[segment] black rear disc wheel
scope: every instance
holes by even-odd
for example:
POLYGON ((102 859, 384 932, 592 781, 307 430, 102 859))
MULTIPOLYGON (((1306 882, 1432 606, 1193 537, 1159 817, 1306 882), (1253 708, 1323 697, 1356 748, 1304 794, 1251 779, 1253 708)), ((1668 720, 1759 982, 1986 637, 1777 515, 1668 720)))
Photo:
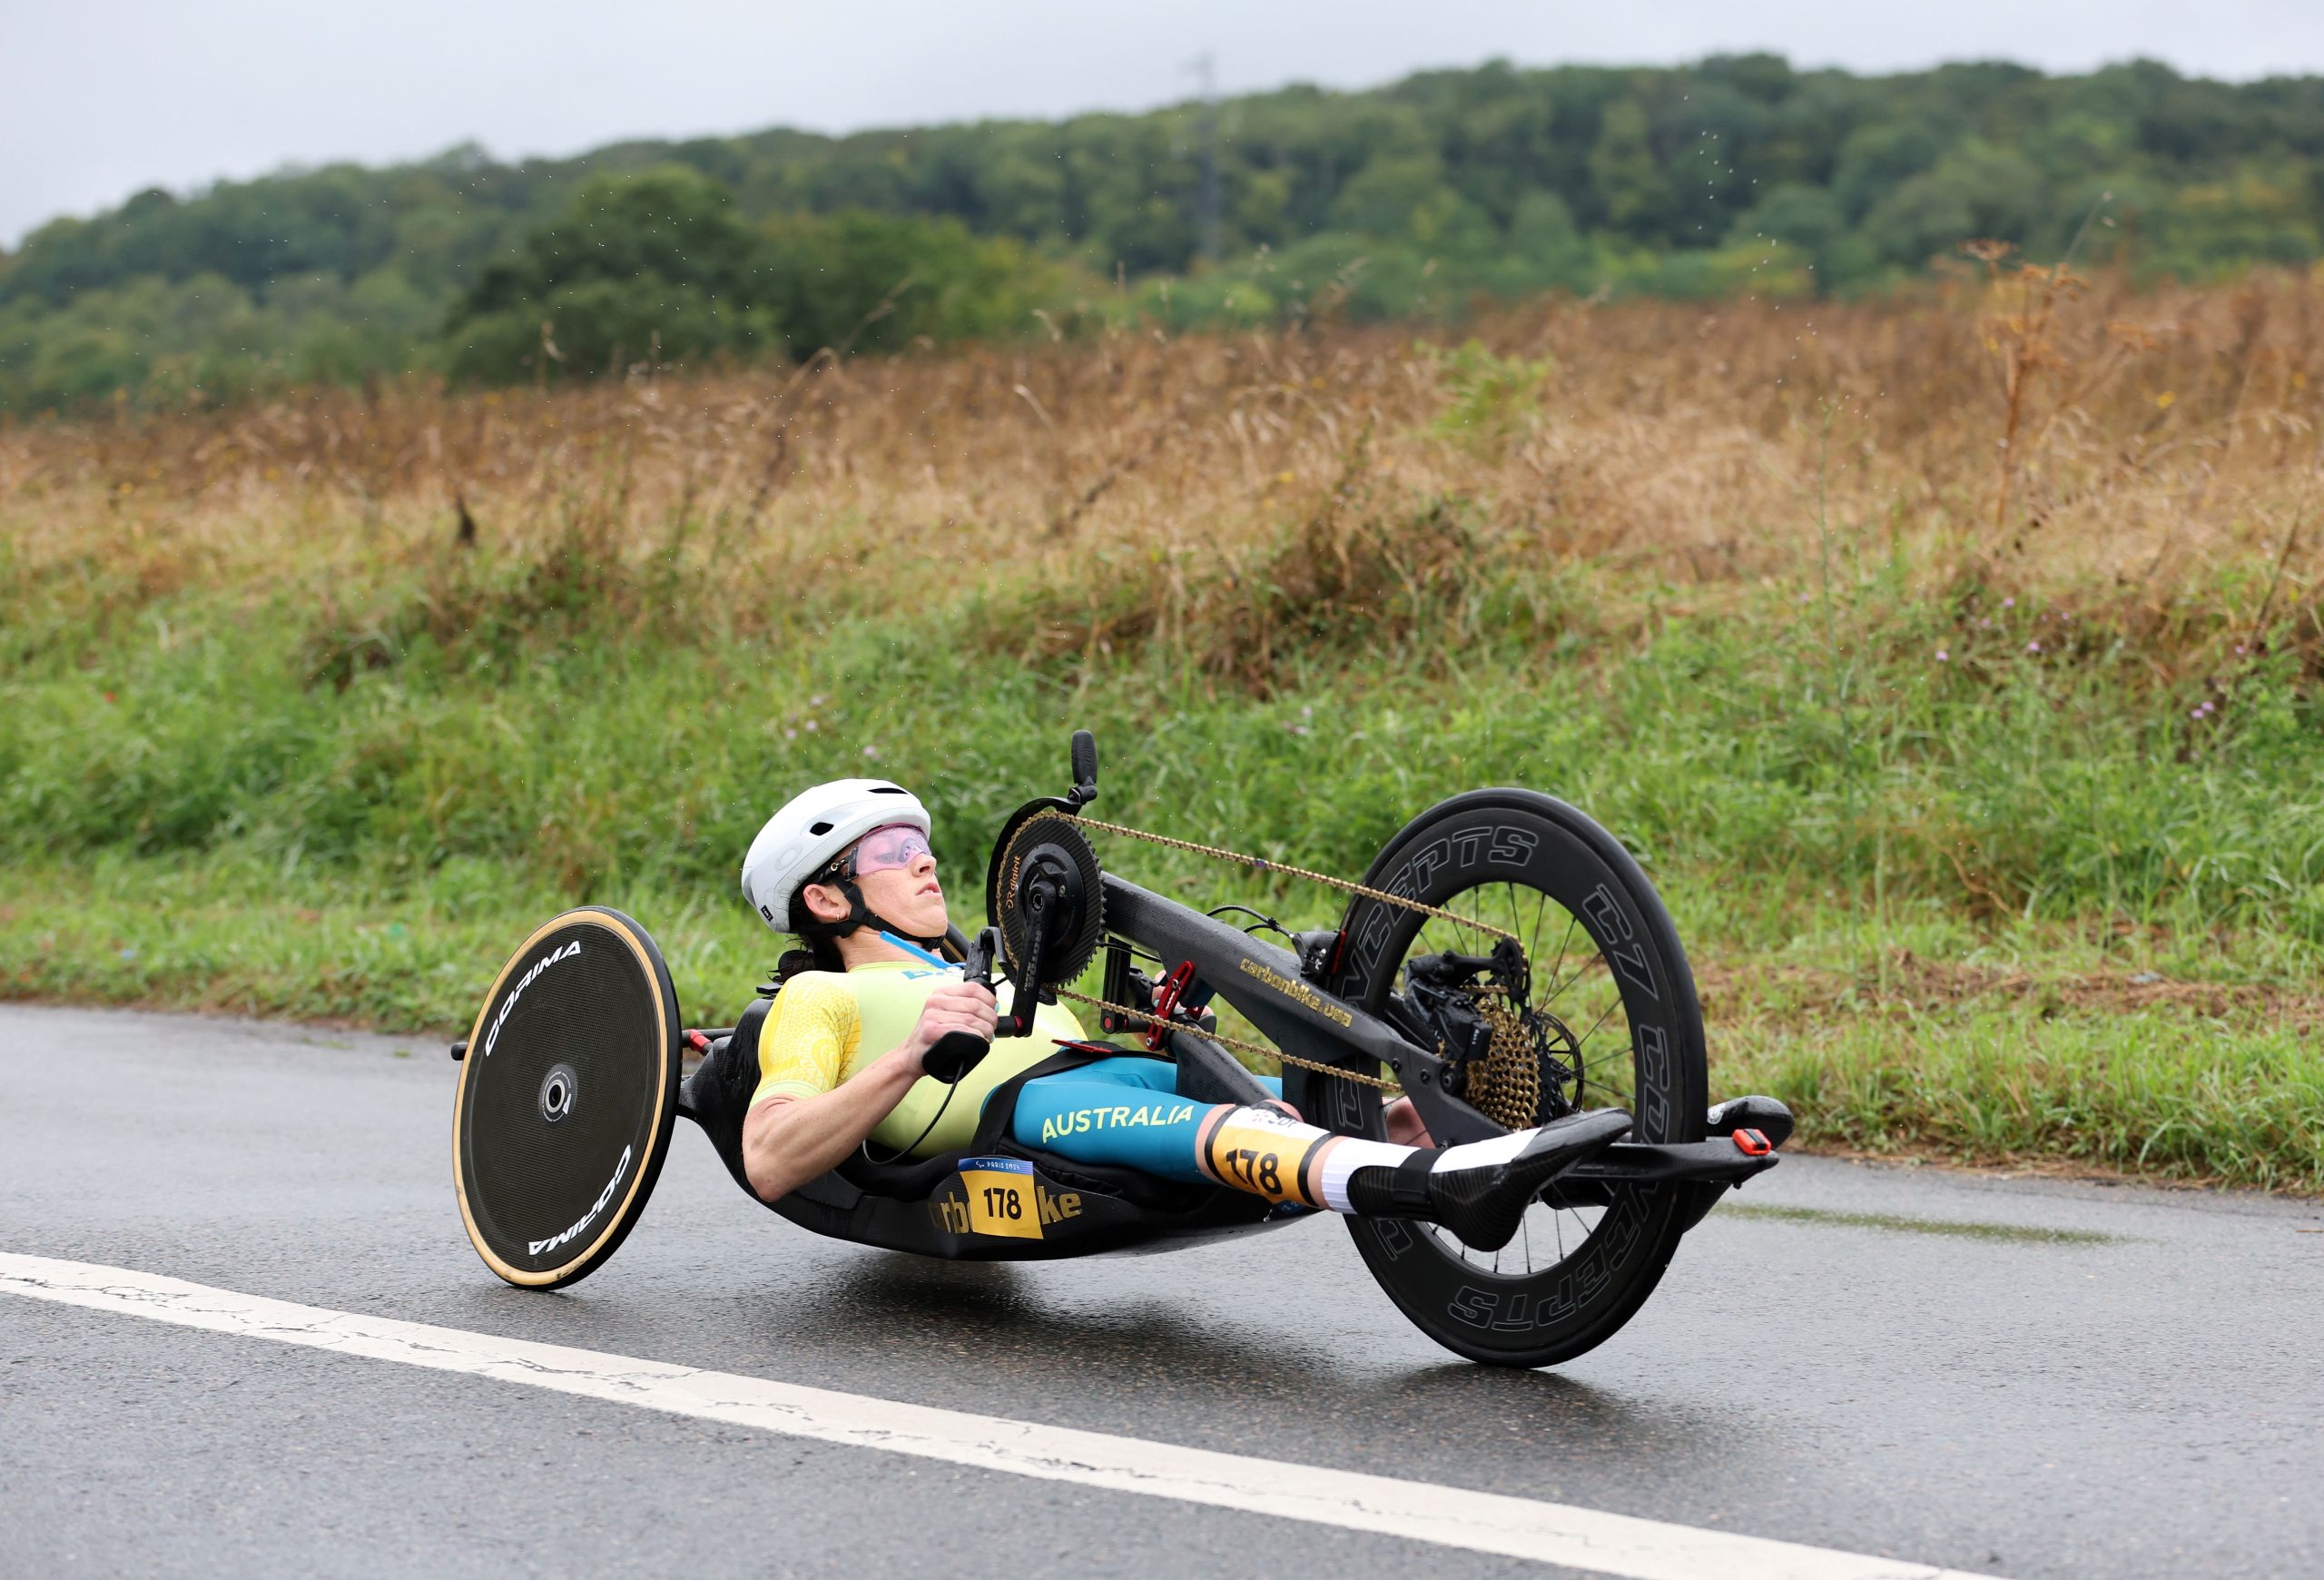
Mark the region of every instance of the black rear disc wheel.
MULTIPOLYGON (((1537 1123, 1574 1109, 1625 1108, 1634 1115, 1632 1139, 1665 1143, 1702 1139, 1708 1102, 1704 1037, 1691 973, 1667 912, 1638 864, 1610 834, 1572 806, 1531 791, 1494 788, 1453 797, 1421 815, 1382 850, 1364 883, 1518 934, 1526 958, 1531 1036, 1542 1057, 1537 1123)), ((1405 1315, 1439 1344, 1479 1362, 1528 1368, 1565 1362, 1605 1341, 1639 1309, 1657 1284, 1686 1228, 1684 1188, 1667 1185, 1551 1195, 1530 1208, 1519 1237, 1499 1253, 1474 1253, 1443 1229, 1415 1221, 1349 1218, 1348 1226, 1374 1277, 1405 1315)), ((1406 987, 1406 963, 1428 954, 1491 953, 1492 934, 1360 896, 1347 911, 1341 968, 1328 984, 1335 994, 1379 1015, 1406 987)), ((1381 1138, 1383 1095, 1377 1089, 1318 1075, 1305 1083, 1305 1110, 1312 1121, 1348 1133, 1381 1138)))
POLYGON ((454 1164, 457 1198, 471 1243, 494 1273, 520 1287, 555 1289, 577 1281, 611 1257, 644 1210, 665 1156, 676 1113, 682 1044, 678 1009, 665 963, 645 929, 618 911, 590 906, 565 913, 538 927, 501 968, 471 1033, 456 1097, 454 1164))

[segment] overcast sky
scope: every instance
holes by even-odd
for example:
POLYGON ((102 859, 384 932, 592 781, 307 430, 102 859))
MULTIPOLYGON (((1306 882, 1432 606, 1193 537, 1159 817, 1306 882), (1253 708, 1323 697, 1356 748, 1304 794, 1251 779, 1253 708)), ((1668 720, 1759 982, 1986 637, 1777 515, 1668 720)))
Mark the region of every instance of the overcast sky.
POLYGON ((0 242, 60 213, 90 213, 152 184, 182 190, 297 163, 411 160, 472 139, 499 156, 571 153, 621 137, 745 132, 780 123, 826 131, 971 118, 1153 107, 1192 93, 1191 59, 1212 52, 1222 93, 1305 82, 1359 88, 1425 66, 1473 64, 1498 54, 1521 64, 1671 64, 1721 51, 1775 49, 1798 63, 1884 71, 1968 58, 2008 58, 2061 72, 2145 54, 2191 74, 2235 78, 2324 71, 2324 0, 1963 0, 1911 7, 1855 0, 1145 0, 1137 5, 1052 0, 399 0, 385 6, 351 0, 0 0, 0 242))

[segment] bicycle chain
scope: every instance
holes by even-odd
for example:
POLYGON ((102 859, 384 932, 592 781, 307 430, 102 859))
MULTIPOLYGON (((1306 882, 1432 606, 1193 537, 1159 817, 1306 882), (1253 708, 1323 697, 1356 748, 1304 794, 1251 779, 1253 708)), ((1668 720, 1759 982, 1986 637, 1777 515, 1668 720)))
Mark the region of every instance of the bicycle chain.
MULTIPOLYGON (((1059 811, 1052 806, 1035 814, 1026 824, 1051 818, 1249 867, 1256 872, 1277 872, 1452 923, 1481 933, 1522 943, 1516 934, 1438 907, 1353 882, 1256 856, 1059 811)), ((1198 1033, 1236 1051, 1387 1091, 1401 1091, 1396 1083, 1214 1032, 1198 1033)), ((1174 1024, 1160 1017, 1059 987, 1059 996, 1152 1025, 1167 1027, 1174 1024)))
POLYGON ((1260 872, 1277 872, 1449 922, 1522 945, 1522 940, 1514 933, 1438 907, 1353 882, 1256 856, 1047 808, 1026 821, 1055 818, 1165 846, 1241 864, 1260 872))
POLYGON ((1272 1047, 1246 1041, 1215 1030, 1203 1031, 1184 1022, 1174 1022, 1155 1015, 1061 987, 1053 988, 1058 996, 1152 1025, 1192 1033, 1240 1052, 1378 1089, 1384 1092, 1402 1091, 1395 1083, 1383 1078, 1364 1075, 1334 1065, 1285 1053, 1272 1047))

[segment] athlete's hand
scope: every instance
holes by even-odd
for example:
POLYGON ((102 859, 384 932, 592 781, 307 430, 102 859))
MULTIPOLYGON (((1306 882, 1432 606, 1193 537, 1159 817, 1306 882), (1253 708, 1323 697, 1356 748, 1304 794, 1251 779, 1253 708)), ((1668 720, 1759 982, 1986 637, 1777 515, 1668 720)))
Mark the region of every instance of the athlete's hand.
POLYGON ((949 1032, 963 1030, 988 1042, 994 1038, 997 1022, 996 999, 990 989, 964 982, 946 983, 930 993, 918 1022, 899 1050, 916 1075, 925 1074, 924 1055, 949 1032))

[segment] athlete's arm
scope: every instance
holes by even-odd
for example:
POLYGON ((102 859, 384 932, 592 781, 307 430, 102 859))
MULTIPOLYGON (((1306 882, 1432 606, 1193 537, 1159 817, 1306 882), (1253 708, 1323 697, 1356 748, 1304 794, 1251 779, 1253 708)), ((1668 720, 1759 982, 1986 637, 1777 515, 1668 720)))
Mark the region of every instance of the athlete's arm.
POLYGON ((990 1040, 996 1024, 995 1000, 990 989, 956 982, 932 991, 916 1024, 902 1043, 831 1090, 806 1097, 773 1095, 755 1105, 746 1116, 742 1139, 745 1177, 760 1199, 771 1202, 835 1167, 868 1138, 924 1074, 923 1055, 948 1032, 960 1030, 990 1040))

